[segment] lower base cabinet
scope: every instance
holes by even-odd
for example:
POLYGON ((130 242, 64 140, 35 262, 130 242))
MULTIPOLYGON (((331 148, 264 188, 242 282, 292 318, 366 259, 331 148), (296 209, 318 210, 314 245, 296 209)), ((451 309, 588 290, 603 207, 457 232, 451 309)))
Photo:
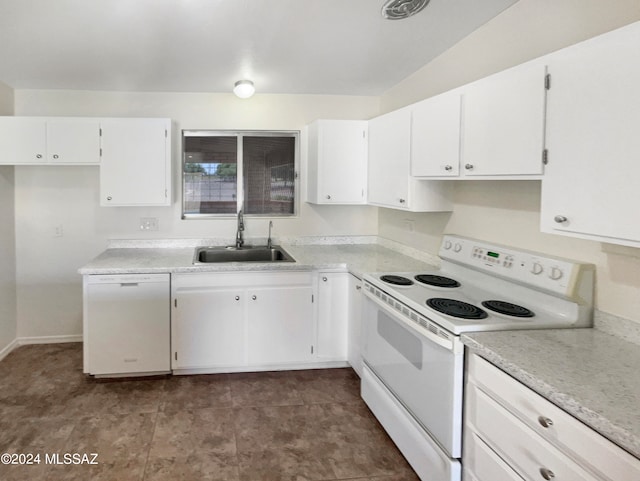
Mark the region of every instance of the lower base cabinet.
POLYGON ((463 462, 465 481, 531 481, 552 480, 575 481, 637 481, 640 477, 640 461, 502 371, 476 355, 471 355, 468 360, 467 383, 465 387, 465 416, 463 462))
POLYGON ((277 367, 281 365, 309 362, 313 360, 313 274, 309 272, 234 272, 230 273, 214 273, 173 274, 172 282, 172 369, 177 370, 208 370, 215 372, 255 367, 277 367))

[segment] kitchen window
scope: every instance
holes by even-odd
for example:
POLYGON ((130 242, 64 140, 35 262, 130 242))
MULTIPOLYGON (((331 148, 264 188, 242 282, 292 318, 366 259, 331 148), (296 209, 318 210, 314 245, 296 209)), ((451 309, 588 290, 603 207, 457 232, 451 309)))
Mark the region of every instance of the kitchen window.
POLYGON ((246 215, 267 216, 292 216, 296 214, 298 152, 299 133, 288 131, 200 131, 184 130, 183 135, 183 158, 182 167, 183 189, 183 218, 200 218, 235 215, 241 208, 246 215))

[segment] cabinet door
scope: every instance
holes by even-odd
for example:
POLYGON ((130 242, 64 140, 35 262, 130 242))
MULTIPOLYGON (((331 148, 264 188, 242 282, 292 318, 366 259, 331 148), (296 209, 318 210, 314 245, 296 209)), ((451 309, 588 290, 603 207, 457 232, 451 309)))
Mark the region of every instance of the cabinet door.
POLYGON ((541 225, 542 231, 640 247, 640 218, 638 211, 640 196, 637 181, 640 176, 640 136, 637 129, 640 124, 640 64, 636 61, 640 39, 640 24, 637 23, 557 52, 549 57, 549 69, 551 76, 551 87, 549 94, 547 143, 549 150, 549 159, 542 185, 542 202, 541 225))
POLYGON ((46 163, 46 124, 44 118, 19 117, 8 117, 0 117, 0 164, 13 164, 46 163))
POLYGON ((465 176, 539 175, 543 173, 543 162, 546 90, 545 85, 546 65, 537 59, 477 81, 465 87, 463 100, 462 167, 465 176))
POLYGON ((461 98, 460 91, 456 90, 430 98, 415 105, 412 110, 411 143, 411 175, 415 177, 455 177, 459 176, 460 146, 461 98))
POLYGON ((363 204, 366 200, 365 194, 367 177, 367 121, 333 120, 318 120, 309 126, 309 184, 308 193, 310 202, 325 204, 363 204))
POLYGON ((102 156, 100 176, 100 203, 104 206, 157 206, 170 205, 170 130, 170 121, 163 119, 108 119, 101 122, 102 130, 102 156))
POLYGON ((319 272, 318 297, 317 336, 316 353, 319 358, 329 359, 342 361, 347 360, 348 342, 348 321, 349 273, 325 273, 319 272))
POLYGON ((172 369, 188 369, 226 367, 237 367, 245 364, 244 338, 245 334, 244 306, 245 294, 241 288, 195 288, 187 287, 175 289, 172 322, 172 369))
POLYGON ((96 375, 138 373, 165 372, 170 370, 170 286, 168 273, 147 275, 86 276, 84 281, 85 293, 84 331, 85 353, 85 372, 96 375))
POLYGON ((249 365, 265 365, 308 361, 312 359, 311 347, 313 338, 312 333, 313 321, 312 298, 313 290, 311 286, 288 286, 286 287, 276 287, 252 288, 248 290, 247 311, 248 326, 247 331, 247 353, 249 365))
POLYGON ((46 127, 47 137, 47 157, 49 162, 54 163, 77 164, 100 163, 100 122, 95 119, 75 119, 63 118, 61 119, 48 119, 46 127))
POLYGON ((409 181, 411 126, 411 112, 407 109, 401 109, 370 120, 369 127, 368 204, 397 208, 406 208, 409 201, 409 181))
POLYGON ((361 287, 362 281, 349 273, 348 278, 348 359, 349 363, 359 376, 362 376, 362 365, 361 346, 362 342, 361 331, 363 295, 361 287))

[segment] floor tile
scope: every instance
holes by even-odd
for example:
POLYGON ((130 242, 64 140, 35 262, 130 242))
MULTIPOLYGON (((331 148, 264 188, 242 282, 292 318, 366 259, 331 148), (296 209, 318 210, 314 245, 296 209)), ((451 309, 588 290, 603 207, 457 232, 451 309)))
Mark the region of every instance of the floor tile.
POLYGON ((296 374, 297 386, 304 403, 324 403, 361 402, 360 391, 360 381, 358 377, 352 369, 326 369, 322 370, 301 371, 296 374))
POLYGON ((238 465, 233 418, 233 411, 229 409, 197 409, 175 412, 162 412, 158 414, 154 436, 149 453, 145 477, 145 481, 156 480, 171 480, 180 479, 232 481, 238 480, 238 465))
POLYGON ((272 372, 240 373, 229 374, 229 380, 231 388, 232 402, 234 407, 249 406, 276 406, 297 405, 304 404, 298 388, 298 381, 291 371, 274 371, 272 372))
POLYGON ((165 412, 172 412, 202 408, 230 408, 232 404, 230 383, 226 374, 217 374, 215 375, 195 375, 175 376, 166 380, 164 387, 164 395, 161 410, 165 412))
POLYGON ((110 414, 82 418, 78 420, 64 447, 64 453, 87 455, 97 454, 97 465, 52 465, 46 479, 58 481, 85 479, 96 481, 142 480, 154 430, 157 413, 132 413, 116 415, 110 414))

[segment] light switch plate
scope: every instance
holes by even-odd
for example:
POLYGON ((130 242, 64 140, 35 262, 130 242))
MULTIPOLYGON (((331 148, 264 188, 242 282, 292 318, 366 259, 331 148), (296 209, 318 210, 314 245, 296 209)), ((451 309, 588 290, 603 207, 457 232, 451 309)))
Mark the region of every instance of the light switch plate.
POLYGON ((158 228, 159 222, 158 218, 140 218, 140 230, 147 231, 158 231, 158 228))

